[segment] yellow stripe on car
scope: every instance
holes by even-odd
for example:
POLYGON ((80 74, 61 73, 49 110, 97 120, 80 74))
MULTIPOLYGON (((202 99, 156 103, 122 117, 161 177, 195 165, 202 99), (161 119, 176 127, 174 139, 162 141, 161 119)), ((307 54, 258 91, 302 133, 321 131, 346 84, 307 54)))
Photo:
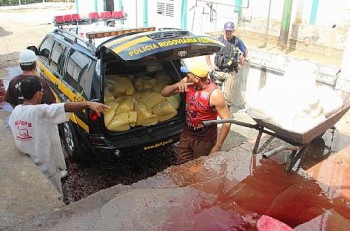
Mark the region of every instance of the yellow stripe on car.
POLYGON ((135 45, 141 43, 151 40, 149 37, 145 36, 144 36, 140 38, 137 38, 129 42, 123 44, 112 49, 113 51, 117 54, 122 51, 135 45))

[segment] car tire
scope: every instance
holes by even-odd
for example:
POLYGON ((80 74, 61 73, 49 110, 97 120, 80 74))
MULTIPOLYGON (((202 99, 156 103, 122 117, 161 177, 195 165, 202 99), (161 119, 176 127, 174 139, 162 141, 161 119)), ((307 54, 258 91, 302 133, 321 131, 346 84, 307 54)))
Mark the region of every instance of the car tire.
POLYGON ((61 134, 64 147, 67 153, 68 157, 74 160, 79 161, 83 160, 83 153, 81 147, 81 146, 78 141, 78 139, 76 135, 76 132, 71 122, 69 121, 70 122, 63 123, 62 126, 62 130, 61 134))

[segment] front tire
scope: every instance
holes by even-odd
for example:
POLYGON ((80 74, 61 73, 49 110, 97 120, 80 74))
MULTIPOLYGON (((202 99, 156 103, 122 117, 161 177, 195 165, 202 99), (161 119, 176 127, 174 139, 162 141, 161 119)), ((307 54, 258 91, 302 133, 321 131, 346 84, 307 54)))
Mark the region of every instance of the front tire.
POLYGON ((76 133, 73 126, 71 122, 70 121, 65 123, 62 126, 62 138, 64 146, 69 158, 78 161, 82 160, 83 155, 82 150, 80 147, 76 133))

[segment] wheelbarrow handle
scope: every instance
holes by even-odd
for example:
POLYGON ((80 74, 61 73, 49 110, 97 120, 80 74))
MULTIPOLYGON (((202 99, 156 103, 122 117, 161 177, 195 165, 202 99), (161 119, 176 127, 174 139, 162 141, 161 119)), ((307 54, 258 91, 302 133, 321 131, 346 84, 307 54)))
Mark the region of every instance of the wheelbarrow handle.
POLYGON ((245 122, 234 120, 236 119, 219 119, 215 120, 212 120, 202 121, 203 125, 221 124, 224 123, 231 123, 241 126, 252 128, 258 129, 258 125, 256 124, 245 123, 245 122))

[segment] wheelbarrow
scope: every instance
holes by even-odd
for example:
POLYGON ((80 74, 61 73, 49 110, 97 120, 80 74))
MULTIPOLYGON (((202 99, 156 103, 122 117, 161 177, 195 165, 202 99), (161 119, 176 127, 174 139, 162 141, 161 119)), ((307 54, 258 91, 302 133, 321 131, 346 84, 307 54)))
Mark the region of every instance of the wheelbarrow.
POLYGON ((299 133, 287 130, 280 127, 274 124, 263 121, 263 120, 252 118, 255 122, 255 124, 247 123, 233 119, 210 120, 201 122, 205 125, 214 124, 230 123, 258 130, 258 133, 253 150, 253 154, 258 154, 259 146, 262 134, 264 133, 284 141, 290 145, 282 145, 269 151, 262 153, 262 158, 268 158, 284 150, 290 150, 291 154, 287 158, 285 169, 286 172, 290 172, 299 158, 300 158, 305 151, 308 145, 314 140, 322 137, 325 132, 329 129, 334 129, 334 125, 338 122, 349 109, 350 108, 350 104, 342 107, 342 108, 326 118, 326 120, 307 131, 303 133, 299 133))

